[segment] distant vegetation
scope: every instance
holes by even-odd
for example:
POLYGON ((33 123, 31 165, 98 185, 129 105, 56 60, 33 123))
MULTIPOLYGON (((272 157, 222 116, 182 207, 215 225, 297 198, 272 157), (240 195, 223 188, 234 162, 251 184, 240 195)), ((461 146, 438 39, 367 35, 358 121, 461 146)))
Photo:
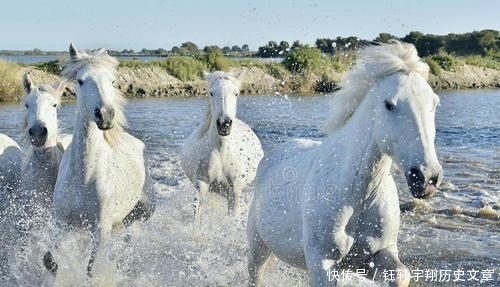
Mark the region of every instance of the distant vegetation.
MULTIPOLYGON (((158 66, 164 69, 170 74, 183 81, 192 81, 200 79, 203 71, 226 70, 239 67, 257 67, 283 82, 293 82, 297 91, 302 87, 319 91, 330 91, 335 88, 340 74, 351 68, 356 56, 355 51, 364 45, 375 43, 387 43, 391 38, 414 44, 420 55, 429 64, 432 74, 439 75, 444 71, 454 71, 462 65, 466 64, 500 70, 500 33, 495 30, 484 30, 460 34, 436 35, 412 32, 402 38, 383 32, 376 38, 372 40, 361 39, 353 36, 345 37, 318 38, 312 46, 295 41, 291 43, 284 41, 271 41, 252 52, 247 44, 220 47, 212 44, 201 48, 192 42, 186 42, 169 50, 161 48, 155 49, 144 48, 139 51, 128 49, 120 51, 108 51, 112 56, 150 56, 165 57, 165 59, 147 62, 137 60, 121 61, 121 67, 133 67, 158 66), (267 62, 256 58, 281 58, 282 62, 267 62)), ((22 93, 16 73, 18 65, 0 62, 0 95, 13 95, 17 97, 22 93)), ((26 51, 14 51, 0 50, 0 55, 64 55, 66 52, 45 52, 39 49, 26 51)), ((57 74, 62 70, 58 60, 33 65, 38 69, 57 74)))

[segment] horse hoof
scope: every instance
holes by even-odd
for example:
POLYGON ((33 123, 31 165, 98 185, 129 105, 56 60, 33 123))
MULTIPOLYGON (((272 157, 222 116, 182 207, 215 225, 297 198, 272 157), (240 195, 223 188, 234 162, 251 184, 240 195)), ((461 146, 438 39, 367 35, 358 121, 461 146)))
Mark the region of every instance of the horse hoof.
POLYGON ((53 274, 55 275, 57 271, 58 267, 57 263, 55 262, 53 257, 51 253, 49 252, 48 252, 44 255, 43 260, 44 266, 45 266, 47 270, 48 270, 53 274))

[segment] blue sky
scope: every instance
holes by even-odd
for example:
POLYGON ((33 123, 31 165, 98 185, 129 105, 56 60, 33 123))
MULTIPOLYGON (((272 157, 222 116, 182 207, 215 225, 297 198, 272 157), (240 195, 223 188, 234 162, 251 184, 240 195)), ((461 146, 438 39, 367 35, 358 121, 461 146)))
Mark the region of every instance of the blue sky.
POLYGON ((186 41, 192 41, 202 47, 208 44, 224 45, 247 44, 253 49, 272 40, 299 41, 312 44, 317 37, 356 36, 372 40, 381 32, 387 32, 400 36, 416 30, 426 33, 445 34, 452 32, 458 33, 489 28, 500 29, 500 0, 406 0, 345 0, 339 1, 329 0, 295 1, 273 0, 242 1, 210 0, 201 1, 185 0, 170 1, 152 0, 135 1, 131 0, 83 0, 79 1, 63 0, 3 0, 0 4, 0 49, 25 49, 40 48, 46 50, 65 50, 70 40, 80 48, 106 47, 112 49, 170 48, 186 41))

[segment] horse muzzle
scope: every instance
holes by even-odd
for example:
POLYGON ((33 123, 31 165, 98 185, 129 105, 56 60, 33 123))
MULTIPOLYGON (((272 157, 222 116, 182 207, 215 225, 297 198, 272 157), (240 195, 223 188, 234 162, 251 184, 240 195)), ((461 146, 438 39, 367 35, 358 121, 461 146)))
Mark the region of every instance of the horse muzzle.
POLYGON ((108 130, 112 129, 114 125, 113 122, 115 114, 115 112, 113 108, 107 108, 109 109, 103 108, 96 108, 94 111, 97 127, 101 130, 108 130))
POLYGON ((37 123, 30 128, 29 128, 28 132, 30 137, 30 141, 33 146, 37 147, 41 147, 45 145, 48 135, 48 131, 44 124, 38 123, 37 123))
POLYGON ((414 167, 409 170, 410 171, 405 173, 409 188, 412 194, 416 198, 427 198, 431 196, 435 193, 437 189, 440 185, 442 180, 442 171, 441 167, 435 171, 428 170, 423 167, 414 167))
POLYGON ((230 134, 232 125, 232 121, 230 118, 226 117, 222 118, 220 118, 216 121, 218 133, 221 136, 227 136, 230 134))

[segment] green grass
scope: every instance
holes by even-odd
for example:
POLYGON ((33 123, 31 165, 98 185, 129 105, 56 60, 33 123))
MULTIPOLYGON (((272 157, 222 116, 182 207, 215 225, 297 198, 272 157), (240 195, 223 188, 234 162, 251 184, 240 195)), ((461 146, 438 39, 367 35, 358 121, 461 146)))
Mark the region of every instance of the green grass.
POLYGON ((500 70, 500 55, 484 56, 477 55, 465 56, 458 56, 447 54, 439 54, 426 57, 424 59, 429 66, 432 73, 439 76, 442 70, 451 71, 456 71, 456 68, 464 64, 481 67, 493 69, 500 70))
POLYGON ((199 79, 202 77, 202 73, 208 69, 206 65, 202 62, 198 60, 191 57, 185 56, 172 56, 165 59, 166 60, 145 62, 136 60, 128 61, 120 61, 120 67, 136 68, 152 66, 157 66, 166 70, 170 74, 182 81, 191 81, 199 79))
POLYGON ((21 80, 21 73, 22 71, 20 66, 16 64, 0 60, 0 102, 10 102, 17 101, 21 98, 23 94, 23 90, 21 80))
POLYGON ((423 59, 425 60, 425 61, 428 65, 430 69, 430 72, 435 75, 439 76, 441 73, 441 69, 439 64, 434 60, 430 57, 427 57, 423 59))
POLYGON ((471 65, 488 68, 499 70, 500 70, 500 54, 492 56, 478 56, 480 55, 470 56, 460 57, 460 60, 464 62, 466 64, 471 65))

